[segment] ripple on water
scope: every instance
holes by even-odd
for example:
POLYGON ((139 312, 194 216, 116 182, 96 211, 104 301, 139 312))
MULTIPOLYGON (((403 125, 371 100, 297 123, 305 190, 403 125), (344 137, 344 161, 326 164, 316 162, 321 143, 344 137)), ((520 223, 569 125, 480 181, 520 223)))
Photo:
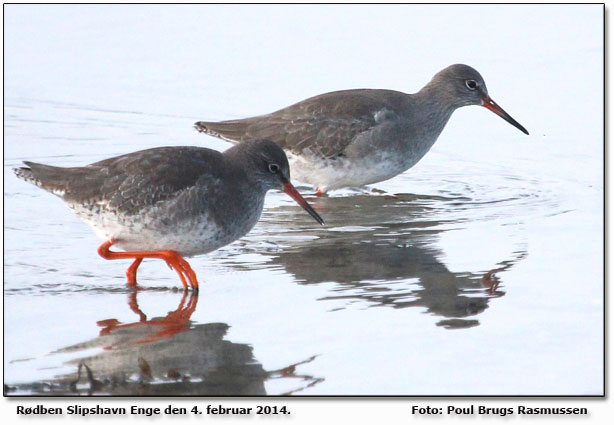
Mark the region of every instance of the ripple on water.
POLYGON ((437 180, 435 175, 403 185, 410 179, 404 175, 382 185, 388 189, 383 193, 344 191, 335 192, 322 197, 310 197, 309 201, 325 220, 325 227, 316 225, 307 214, 280 194, 273 193, 261 222, 250 234, 250 245, 264 240, 270 243, 280 243, 284 249, 262 254, 268 261, 259 258, 258 264, 251 264, 246 255, 249 245, 235 251, 227 260, 227 264, 244 269, 281 268, 299 284, 325 286, 328 292, 318 300, 332 303, 331 311, 341 311, 352 306, 360 308, 377 307, 401 308, 418 307, 442 319, 436 324, 446 329, 468 328, 479 324, 475 317, 484 311, 494 299, 505 295, 506 289, 499 276, 519 262, 527 255, 524 225, 527 221, 567 211, 561 207, 560 195, 537 180, 506 172, 498 174, 491 171, 449 175, 437 180), (501 255, 485 267, 454 270, 448 269, 446 253, 442 251, 441 240, 444 233, 471 228, 469 244, 478 236, 471 232, 480 231, 495 232, 484 237, 488 240, 497 239, 505 243, 501 255))

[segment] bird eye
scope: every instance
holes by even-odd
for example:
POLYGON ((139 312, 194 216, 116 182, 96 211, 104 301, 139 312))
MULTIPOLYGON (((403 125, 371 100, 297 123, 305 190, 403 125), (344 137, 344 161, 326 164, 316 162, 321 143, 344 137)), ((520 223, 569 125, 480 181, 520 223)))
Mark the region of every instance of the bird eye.
POLYGON ((465 83, 466 87, 471 90, 475 90, 476 89, 478 85, 476 81, 474 80, 466 80, 465 83))
POLYGON ((274 174, 279 173, 280 169, 280 167, 278 164, 272 163, 273 164, 269 164, 268 167, 269 171, 274 174))

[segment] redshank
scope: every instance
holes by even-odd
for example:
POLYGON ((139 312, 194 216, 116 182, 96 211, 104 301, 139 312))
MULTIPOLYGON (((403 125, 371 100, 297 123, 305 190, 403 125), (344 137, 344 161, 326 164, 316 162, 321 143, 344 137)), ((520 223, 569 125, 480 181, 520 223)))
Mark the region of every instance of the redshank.
POLYGON ((64 168, 24 161, 28 167, 15 168, 17 176, 58 196, 105 241, 97 250, 104 259, 135 259, 126 272, 129 286, 136 286, 136 271, 144 258, 161 258, 177 272, 185 289, 190 285, 195 290, 199 289, 195 272, 183 257, 207 253, 226 245, 248 233, 255 225, 262 212, 265 195, 268 190, 280 188, 289 195, 319 223, 324 224, 321 218, 291 184, 288 160, 282 149, 270 140, 252 140, 233 147, 222 153, 207 148, 191 147, 161 147, 136 152, 108 159, 83 167, 64 168), (127 252, 109 251, 113 244, 127 252))
POLYGON ((255 138, 269 138, 286 150, 295 179, 317 186, 317 194, 344 187, 361 186, 389 179, 412 167, 425 155, 435 142, 452 114, 459 107, 470 105, 482 105, 527 134, 527 130, 516 121, 490 98, 484 80, 476 70, 466 65, 456 64, 448 67, 437 73, 429 83, 417 93, 410 94, 389 90, 359 89, 331 92, 310 98, 270 114, 243 119, 218 122, 196 122, 195 127, 198 131, 236 143, 255 138))

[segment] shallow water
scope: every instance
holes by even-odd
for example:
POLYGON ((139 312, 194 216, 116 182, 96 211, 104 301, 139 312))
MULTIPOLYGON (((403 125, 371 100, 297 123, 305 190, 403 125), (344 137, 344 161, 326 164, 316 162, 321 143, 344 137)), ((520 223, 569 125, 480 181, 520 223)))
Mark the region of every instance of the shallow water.
MULTIPOLYGON (((117 11, 101 8, 63 30, 78 37, 59 38, 53 58, 44 56, 46 40, 31 36, 29 45, 19 36, 28 31, 42 31, 58 19, 71 23, 70 7, 61 12, 39 14, 8 6, 7 11, 7 62, 5 107, 4 208, 5 383, 11 394, 213 395, 312 394, 600 394, 603 390, 603 176, 601 99, 573 98, 579 105, 596 113, 580 118, 560 107, 561 120, 554 125, 548 108, 535 105, 532 94, 514 93, 505 74, 489 85, 494 98, 532 133, 528 138, 498 118, 472 107, 457 111, 432 151, 416 167, 391 180, 364 188, 335 191, 328 196, 307 198, 327 222, 322 227, 281 192, 269 192, 261 221, 247 236, 213 253, 189 259, 201 282, 200 294, 184 294, 176 274, 159 261, 145 261, 139 270, 140 292, 130 292, 125 285, 126 261, 104 261, 95 254, 100 241, 59 199, 14 177, 11 170, 24 159, 64 166, 82 165, 115 155, 160 145, 198 145, 224 150, 229 144, 196 133, 190 126, 198 119, 228 118, 265 112, 308 96, 291 89, 305 81, 296 75, 274 80, 257 69, 248 76, 224 73, 224 65, 171 49, 174 43, 145 47, 197 61, 205 71, 228 76, 211 82, 190 71, 177 81, 159 70, 150 72, 150 55, 137 55, 121 79, 112 83, 99 70, 111 65, 98 58, 99 69, 68 57, 89 42, 103 52, 113 43, 97 36, 113 33, 117 11), (29 68, 36 56, 48 65, 44 72, 29 68), (234 76, 254 92, 250 95, 230 83, 234 76), (62 61, 72 60, 75 67, 62 77, 62 61), (129 85, 134 70, 142 70, 137 84, 129 85), (258 97, 264 83, 270 87, 271 96, 258 97), (76 80, 68 78, 80 68, 86 73, 76 80), (99 23, 92 35, 86 23, 99 23), (95 96, 114 85, 107 96, 95 96), (184 88, 198 86, 197 95, 184 88), (29 74, 40 78, 26 83, 29 74), (158 92, 160 80, 168 84, 158 92)), ((198 23, 183 8, 169 14, 150 13, 149 19, 174 29, 169 37, 179 43, 198 23)), ((576 52, 578 64, 599 64, 600 37, 567 46, 576 52)), ((124 60, 132 42, 140 41, 138 27, 122 33, 125 46, 112 44, 116 60, 124 60)), ((570 24, 582 25, 602 17, 590 7, 584 15, 569 11, 570 24)), ((326 91, 329 81, 321 75, 322 86, 310 79, 309 94, 326 91)), ((563 106, 575 93, 558 92, 551 101, 563 106)), ((547 73, 546 65, 536 61, 530 71, 538 76, 547 73)), ((376 86, 412 91, 389 80, 376 86)), ((217 40, 225 44, 242 35, 239 30, 217 40)), ((599 77, 599 67, 588 67, 577 71, 599 77)), ((344 12, 344 19, 362 19, 357 7, 354 15, 344 12)), ((313 188, 296 183, 302 194, 313 193, 313 188)), ((510 13, 491 11, 494 22, 510 13)), ((318 14, 306 14, 301 19, 316 23, 318 14)), ((545 91, 557 85, 555 79, 543 82, 545 91)), ((392 15, 385 28, 400 28, 392 15)), ((293 13, 279 12, 285 20, 297 19, 293 13)), ((223 7, 206 10, 226 16, 223 7)), ((215 37, 212 28, 197 37, 215 37)), ((499 71, 512 74, 509 64, 499 71)), ((247 12, 236 19, 251 19, 247 12)))

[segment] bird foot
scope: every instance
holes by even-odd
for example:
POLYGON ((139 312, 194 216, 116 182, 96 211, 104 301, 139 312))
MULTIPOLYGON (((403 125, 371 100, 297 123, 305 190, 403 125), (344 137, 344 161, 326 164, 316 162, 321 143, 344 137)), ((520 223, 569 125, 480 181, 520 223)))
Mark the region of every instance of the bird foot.
POLYGON ((136 274, 138 268, 144 258, 156 258, 165 260, 168 265, 177 272, 186 291, 189 285, 194 291, 198 291, 198 283, 196 274, 186 260, 182 258, 180 254, 172 250, 146 251, 122 252, 114 252, 109 249, 115 241, 112 239, 102 243, 98 249, 99 256, 109 260, 118 259, 135 259, 126 272, 129 287, 136 288, 137 285, 136 274))
POLYGON ((186 281, 187 280, 194 291, 198 291, 198 286, 197 277, 195 273, 187 261, 180 256, 177 252, 168 250, 170 251, 159 251, 162 253, 162 257, 170 268, 175 270, 179 276, 186 290, 188 289, 188 285, 186 281))

